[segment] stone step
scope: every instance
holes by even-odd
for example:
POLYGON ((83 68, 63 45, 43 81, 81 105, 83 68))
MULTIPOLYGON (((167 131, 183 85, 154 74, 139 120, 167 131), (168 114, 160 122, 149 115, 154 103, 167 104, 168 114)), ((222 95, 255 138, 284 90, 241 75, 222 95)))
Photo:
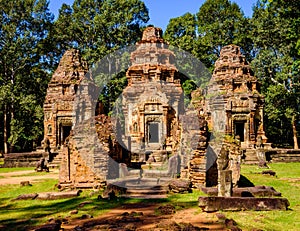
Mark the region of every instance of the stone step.
POLYGON ((169 190, 168 183, 171 180, 168 178, 162 178, 158 180, 159 179, 153 178, 134 178, 128 179, 124 178, 126 179, 120 179, 117 181, 111 181, 110 184, 112 184, 117 185, 121 187, 126 188, 126 193, 121 197, 130 198, 152 199, 155 199, 166 198, 169 190))
POLYGON ((122 195, 122 197, 129 198, 146 199, 158 199, 167 198, 168 190, 164 189, 127 189, 126 192, 126 194, 122 195))
POLYGON ((167 190, 161 189, 158 190, 152 189, 153 190, 149 189, 127 189, 126 192, 127 195, 160 195, 167 194, 168 192, 167 190))
POLYGON ((150 195, 128 195, 126 194, 121 196, 124 198, 140 199, 163 199, 167 198, 167 194, 150 195))
POLYGON ((244 162, 246 164, 258 164, 259 162, 259 158, 258 160, 257 154, 255 150, 246 150, 244 162))

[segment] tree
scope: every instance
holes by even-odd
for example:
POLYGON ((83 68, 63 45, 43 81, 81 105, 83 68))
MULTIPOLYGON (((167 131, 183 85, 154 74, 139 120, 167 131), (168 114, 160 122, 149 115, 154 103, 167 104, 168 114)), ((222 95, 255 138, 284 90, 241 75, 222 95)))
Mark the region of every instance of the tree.
POLYGON ((41 107, 46 89, 49 75, 45 70, 48 61, 46 48, 47 46, 45 39, 53 19, 53 15, 48 11, 48 4, 46 0, 36 0, 6 1, 0 0, 0 20, 1 22, 0 31, 0 105, 2 112, 3 126, 4 152, 7 153, 10 145, 10 151, 12 151, 16 145, 20 148, 28 148, 30 143, 38 138, 42 121, 41 107))
POLYGON ((240 8, 236 3, 232 3, 228 0, 207 0, 200 8, 197 14, 198 35, 197 46, 197 50, 194 52, 199 56, 197 57, 206 64, 208 68, 212 69, 215 62, 219 56, 222 47, 230 44, 234 44, 240 46, 249 60, 251 56, 252 42, 249 33, 249 23, 247 18, 245 18, 243 13, 240 8))
POLYGON ((59 16, 57 20, 54 24, 51 37, 53 42, 56 47, 56 52, 62 54, 64 53, 66 49, 73 48, 79 49, 86 61, 91 65, 98 61, 108 53, 123 47, 134 44, 141 36, 143 26, 149 19, 148 10, 143 2, 139 0, 75 0, 72 6, 70 6, 63 4, 59 12, 59 16))
POLYGON ((251 30, 250 27, 249 19, 244 17, 243 13, 236 3, 232 3, 228 0, 207 0, 200 8, 198 13, 195 15, 188 13, 182 16, 170 20, 165 33, 165 38, 170 44, 180 48, 191 53, 202 61, 212 73, 214 63, 220 55, 220 51, 222 47, 233 43, 241 47, 249 61, 252 59, 252 42, 249 31, 251 30))
POLYGON ((282 135, 286 139, 280 142, 290 143, 294 142, 294 148, 298 148, 297 133, 297 121, 299 121, 299 97, 300 99, 299 90, 300 76, 299 61, 299 51, 297 48, 297 42, 299 42, 300 14, 300 1, 267 0, 257 1, 252 19, 253 31, 252 35, 254 42, 256 56, 252 63, 256 76, 259 77, 262 83, 262 90, 266 97, 265 110, 267 126, 267 133, 271 134, 270 141, 278 143, 278 135, 282 135))
POLYGON ((190 13, 186 13, 185 15, 175 18, 170 19, 169 23, 165 32, 164 37, 170 44, 186 51, 192 53, 194 49, 195 40, 197 39, 196 26, 196 20, 195 16, 190 13))

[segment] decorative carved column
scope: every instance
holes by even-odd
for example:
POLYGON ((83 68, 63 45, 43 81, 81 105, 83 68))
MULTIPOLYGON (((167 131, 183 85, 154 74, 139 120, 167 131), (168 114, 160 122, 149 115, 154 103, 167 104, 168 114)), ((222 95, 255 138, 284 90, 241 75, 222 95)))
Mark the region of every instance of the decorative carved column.
POLYGON ((255 127, 254 116, 255 112, 251 111, 250 114, 250 141, 253 145, 255 142, 255 127))

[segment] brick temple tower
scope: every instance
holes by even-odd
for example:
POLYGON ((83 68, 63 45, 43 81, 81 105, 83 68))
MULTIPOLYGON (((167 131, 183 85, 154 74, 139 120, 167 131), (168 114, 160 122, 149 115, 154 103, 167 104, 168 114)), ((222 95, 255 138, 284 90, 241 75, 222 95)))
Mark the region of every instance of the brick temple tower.
POLYGON ((266 143, 267 139, 264 132, 263 115, 264 98, 259 92, 259 85, 257 79, 254 75, 244 56, 242 55, 239 47, 235 45, 229 45, 222 48, 219 59, 215 62, 215 67, 212 78, 208 87, 207 94, 207 106, 210 117, 210 123, 213 131, 219 133, 232 136, 240 139, 242 148, 254 148, 259 139, 262 143, 266 143))
POLYGON ((74 117, 73 109, 74 101, 79 85, 88 71, 88 66, 86 62, 82 60, 79 50, 71 49, 64 54, 61 60, 49 83, 44 104, 44 138, 49 138, 51 150, 54 150, 64 144, 65 140, 69 135, 72 128, 74 117))

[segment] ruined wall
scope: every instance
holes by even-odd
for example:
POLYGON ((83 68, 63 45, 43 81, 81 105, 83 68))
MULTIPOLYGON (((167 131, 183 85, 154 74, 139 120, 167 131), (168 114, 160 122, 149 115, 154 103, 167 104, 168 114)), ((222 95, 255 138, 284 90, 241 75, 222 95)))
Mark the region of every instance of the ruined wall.
POLYGON ((102 185, 108 178, 117 178, 119 174, 118 162, 115 161, 115 159, 119 160, 123 158, 123 150, 116 139, 116 135, 113 128, 113 124, 108 116, 103 115, 99 115, 76 126, 76 128, 68 139, 67 145, 63 147, 62 152, 63 159, 60 170, 60 177, 59 179, 60 185, 65 185, 69 184, 73 186, 80 187, 84 185, 91 187, 95 187, 97 185, 102 185))
POLYGON ((200 88, 192 92, 192 99, 189 107, 185 114, 181 119, 182 131, 181 138, 182 136, 181 145, 183 173, 187 171, 187 177, 192 183, 194 187, 201 187, 206 185, 206 164, 207 160, 206 153, 208 141, 208 137, 207 122, 205 118, 204 108, 204 98, 202 94, 202 90, 200 88))
POLYGON ((38 152, 32 152, 18 153, 14 153, 4 154, 4 163, 1 167, 5 168, 20 167, 36 167, 37 163, 39 162, 41 158, 43 158, 47 159, 49 155, 47 152, 42 152, 44 151, 38 152))

